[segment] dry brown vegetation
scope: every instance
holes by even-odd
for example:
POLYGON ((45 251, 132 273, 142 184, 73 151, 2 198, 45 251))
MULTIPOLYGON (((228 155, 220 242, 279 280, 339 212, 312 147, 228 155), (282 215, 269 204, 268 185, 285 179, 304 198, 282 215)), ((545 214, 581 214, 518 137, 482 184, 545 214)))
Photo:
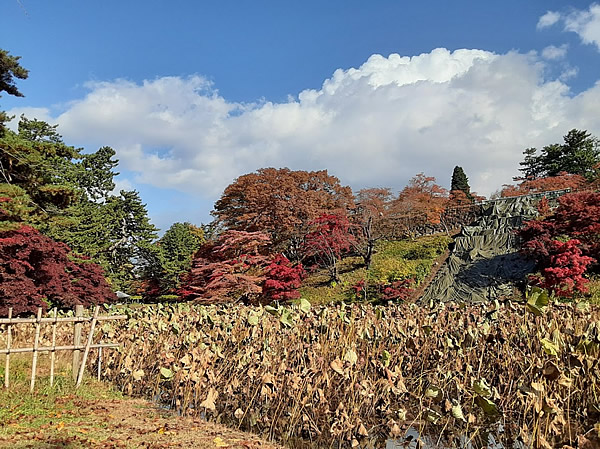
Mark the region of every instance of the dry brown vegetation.
POLYGON ((401 435, 410 426, 449 443, 460 434, 481 445, 492 431, 505 444, 521 438, 528 447, 559 447, 592 438, 600 417, 599 308, 583 309, 568 305, 554 305, 542 316, 532 315, 523 304, 495 304, 464 307, 446 306, 434 310, 410 305, 373 306, 361 305, 326 307, 304 311, 294 308, 252 308, 233 306, 160 305, 127 310, 132 319, 122 327, 107 323, 102 329, 106 336, 116 336, 124 346, 105 360, 104 374, 127 393, 159 398, 179 411, 250 430, 292 445, 299 440, 324 448, 343 440, 349 444, 377 444, 381 439, 401 435))

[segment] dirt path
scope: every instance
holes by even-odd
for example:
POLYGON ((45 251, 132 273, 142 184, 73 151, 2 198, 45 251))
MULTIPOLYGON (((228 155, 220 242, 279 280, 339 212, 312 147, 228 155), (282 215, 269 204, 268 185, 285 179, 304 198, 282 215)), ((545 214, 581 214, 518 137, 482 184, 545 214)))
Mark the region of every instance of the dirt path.
POLYGON ((159 409, 147 401, 136 399, 112 399, 86 400, 72 396, 67 396, 58 399, 52 416, 38 417, 34 415, 17 416, 3 425, 11 428, 9 435, 0 435, 0 448, 33 448, 37 449, 64 448, 105 448, 109 449, 150 448, 199 448, 282 449, 282 446, 267 442, 254 435, 227 428, 197 419, 177 417, 167 411, 159 409), (43 419, 45 424, 37 425, 36 419, 43 419))

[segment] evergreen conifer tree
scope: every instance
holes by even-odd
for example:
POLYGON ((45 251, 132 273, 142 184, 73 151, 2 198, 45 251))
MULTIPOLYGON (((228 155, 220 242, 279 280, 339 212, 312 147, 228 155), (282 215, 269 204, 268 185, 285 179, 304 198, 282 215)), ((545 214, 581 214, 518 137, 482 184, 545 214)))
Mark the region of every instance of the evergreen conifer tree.
POLYGON ((460 191, 464 192, 468 199, 472 199, 468 178, 465 173, 462 167, 458 166, 455 166, 453 172, 451 182, 451 187, 450 191, 460 191))

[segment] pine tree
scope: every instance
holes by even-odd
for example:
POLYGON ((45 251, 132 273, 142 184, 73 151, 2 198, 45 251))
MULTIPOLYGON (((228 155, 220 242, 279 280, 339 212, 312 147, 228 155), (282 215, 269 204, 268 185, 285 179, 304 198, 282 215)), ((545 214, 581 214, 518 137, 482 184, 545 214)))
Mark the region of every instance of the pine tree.
MULTIPOLYGON (((11 56, 7 50, 0 49, 0 92, 6 92, 10 95, 19 97, 23 97, 23 95, 18 89, 15 83, 15 78, 20 79, 27 79, 28 75, 28 71, 19 64, 20 56, 11 56)), ((13 117, 6 114, 6 112, 0 110, 0 136, 1 138, 6 129, 4 124, 12 119, 13 117)))
POLYGON ((465 193, 470 200, 471 194, 468 179, 462 167, 458 166, 455 166, 453 172, 451 182, 451 191, 457 191, 459 190, 465 193))
POLYGON ((151 296, 174 293, 179 286, 182 276, 190 270, 194 254, 206 240, 202 228, 187 223, 174 223, 156 243, 142 246, 143 257, 147 264, 144 270, 144 276, 146 285, 145 294, 151 296))
POLYGON ((563 138, 564 144, 553 144, 543 147, 538 155, 536 148, 529 148, 524 151, 524 159, 520 164, 523 176, 514 178, 515 181, 526 180, 531 180, 546 177, 555 177, 564 173, 584 176, 586 179, 590 180, 597 176, 596 166, 600 161, 600 141, 585 130, 572 129, 563 138))

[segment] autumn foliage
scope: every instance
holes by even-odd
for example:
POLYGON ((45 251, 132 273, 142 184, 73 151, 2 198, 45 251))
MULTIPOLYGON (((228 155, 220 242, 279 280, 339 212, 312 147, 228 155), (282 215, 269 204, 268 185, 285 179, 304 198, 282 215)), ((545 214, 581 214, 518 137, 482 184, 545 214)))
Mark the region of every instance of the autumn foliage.
POLYGON ((272 245, 276 251, 285 251, 296 259, 296 252, 307 229, 308 223, 324 212, 335 213, 346 210, 353 202, 352 192, 350 188, 341 185, 339 179, 328 174, 326 170, 309 172, 305 171, 293 171, 287 168, 278 169, 272 168, 263 168, 254 173, 243 175, 226 188, 220 199, 216 202, 213 214, 226 229, 251 232, 261 231, 271 238, 272 245))
POLYGON ((429 224, 439 224, 448 201, 448 194, 447 190, 436 184, 436 179, 419 173, 410 180, 408 185, 399 193, 398 198, 392 203, 392 214, 395 220, 403 226, 402 231, 407 234, 412 235, 417 227, 429 224))
POLYGON ((13 307, 13 314, 20 314, 34 311, 39 307, 46 309, 49 305, 65 308, 71 308, 77 304, 87 305, 108 302, 116 299, 105 279, 101 267, 91 262, 77 258, 65 244, 59 243, 43 235, 30 226, 22 226, 15 230, 4 231, 0 235, 0 315, 6 315, 8 307, 13 307))
POLYGON ((545 261, 546 266, 542 268, 541 275, 534 275, 530 276, 530 280, 536 285, 554 292, 558 296, 563 296, 567 297, 571 296, 576 292, 586 293, 587 289, 586 285, 589 281, 583 276, 591 262, 595 261, 590 257, 582 255, 582 251, 579 246, 581 242, 575 239, 571 239, 566 242, 561 242, 553 239, 548 246, 548 250, 549 254, 545 261))
POLYGON ((366 279, 362 279, 356 283, 351 287, 357 299, 365 299, 368 297, 377 298, 383 302, 394 301, 406 301, 413 295, 415 291, 414 287, 415 281, 411 278, 405 279, 371 285, 367 283, 366 279))
POLYGON ((555 211, 542 220, 531 220, 520 232, 524 251, 537 260, 542 276, 534 279, 541 286, 551 289, 560 295, 567 296, 575 291, 584 292, 586 281, 582 275, 590 269, 597 269, 597 262, 600 256, 600 193, 587 191, 564 195, 558 199, 559 205, 555 211))
POLYGON ((414 283, 413 279, 407 279, 403 280, 395 281, 389 284, 381 286, 381 295, 383 300, 390 301, 401 301, 408 300, 413 292, 414 294, 413 283, 414 283))
POLYGON ((269 259, 266 253, 266 247, 271 241, 265 233, 229 230, 221 234, 216 242, 210 242, 203 244, 194 257, 191 271, 183 279, 179 294, 186 299, 196 299, 208 303, 244 301, 249 302, 255 301, 261 296, 263 284, 265 280, 264 269, 269 259))
POLYGON ((350 223, 346 216, 329 214, 322 214, 311 222, 312 230, 305 237, 304 249, 307 256, 315 261, 317 265, 327 268, 333 281, 338 281, 338 263, 343 254, 347 253, 352 247, 356 240, 350 232, 350 223))
POLYGON ((372 259, 374 253, 375 243, 379 240, 393 233, 393 223, 391 219, 391 206, 394 199, 390 188, 371 188, 369 189, 363 189, 358 192, 355 198, 356 207, 353 211, 352 219, 357 228, 357 237, 356 248, 364 260, 366 268, 369 269, 372 259))
POLYGON ((300 298, 300 294, 297 289, 301 286, 302 279, 305 273, 302 264, 292 265, 290 261, 282 254, 278 254, 265 269, 266 277, 263 288, 263 292, 266 302, 277 301, 286 301, 300 298))
POLYGON ((511 197, 542 192, 558 190, 570 189, 574 191, 582 188, 585 184, 586 180, 583 176, 579 175, 563 172, 558 175, 541 178, 525 180, 521 183, 515 186, 513 185, 504 185, 501 195, 503 197, 511 197))

